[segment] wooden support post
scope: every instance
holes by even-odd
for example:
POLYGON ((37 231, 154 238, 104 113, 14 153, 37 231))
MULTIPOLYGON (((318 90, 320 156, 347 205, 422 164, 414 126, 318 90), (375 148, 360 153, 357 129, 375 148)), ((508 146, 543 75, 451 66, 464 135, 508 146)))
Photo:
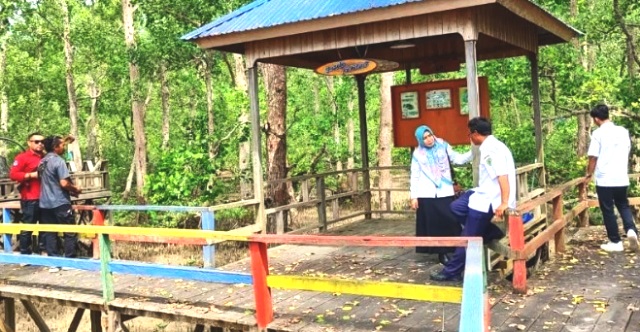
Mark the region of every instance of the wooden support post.
MULTIPOLYGON (((215 244, 208 244, 203 246, 203 260, 205 268, 211 268, 215 267, 215 244)), ((203 230, 211 230, 211 231, 215 230, 215 216, 213 211, 202 211, 201 214, 201 222, 203 230)))
POLYGON ((8 326, 4 320, 0 320, 0 332, 13 332, 16 331, 9 326, 8 326))
MULTIPOLYGON (((552 203, 553 207, 553 221, 555 221, 563 218, 563 194, 560 195, 553 199, 552 203)), ((564 227, 556 232, 555 237, 555 251, 559 253, 565 252, 566 248, 565 243, 565 229, 564 227)))
MULTIPOLYGON (((537 54, 530 54, 528 57, 530 63, 532 94, 532 102, 533 106, 535 134, 536 156, 536 162, 544 164, 544 152, 542 139, 542 128, 541 105, 540 98, 539 77, 538 58, 537 54)), ((545 172, 542 171, 540 181, 543 186, 546 184, 545 172)))
MULTIPOLYGON (((524 228, 522 218, 516 211, 510 211, 508 217, 510 246, 512 251, 517 254, 523 250, 525 245, 524 228)), ((521 258, 519 259, 514 259, 513 264, 513 288, 516 293, 526 293, 526 258, 521 258)))
MULTIPOLYGON (((104 226, 104 215, 103 211, 98 210, 94 210, 93 212, 92 225, 99 226, 104 226)), ((92 240, 93 258, 95 259, 99 259, 100 257, 100 252, 99 247, 100 249, 99 240, 99 235, 96 235, 94 239, 92 240)))
POLYGON ((317 206, 318 218, 319 225, 321 225, 320 230, 325 232, 327 229, 326 205, 325 186, 324 177, 316 177, 316 196, 319 201, 317 206))
POLYGON ((31 317, 38 328, 40 332, 49 332, 51 331, 48 327, 45 321, 39 313, 35 306, 30 302, 26 300, 20 300, 20 301, 23 305, 30 316, 31 317))
POLYGON ((107 314, 108 319, 107 332, 128 332, 128 329, 124 326, 122 321, 120 312, 109 310, 107 314))
POLYGON ((4 298, 3 303, 4 301, 4 322, 7 328, 8 328, 12 331, 15 331, 15 320, 16 316, 15 311, 15 299, 11 298, 4 298))
POLYGON ((78 328, 85 311, 85 309, 81 308, 77 308, 73 318, 67 331, 68 332, 76 332, 78 328))
MULTIPOLYGON (((477 51, 476 46, 477 40, 473 39, 469 40, 465 40, 465 52, 466 70, 467 86, 468 98, 469 120, 479 116, 480 116, 479 89, 477 70, 477 51)), ((473 185, 477 186, 478 182, 479 166, 479 152, 478 147, 473 146, 473 159, 472 163, 473 185)))
POLYGON ((371 211, 371 192, 369 164, 368 133, 367 127, 366 108, 365 81, 366 75, 355 75, 357 85, 359 108, 360 141, 361 151, 361 157, 363 172, 363 189, 365 198, 364 199, 365 219, 371 219, 372 216, 371 211))
POLYGON ((273 312, 271 292, 267 284, 267 277, 269 272, 268 267, 267 247, 265 243, 254 242, 250 242, 249 245, 251 260, 251 268, 253 280, 254 295, 256 304, 256 319, 258 328, 260 332, 266 332, 266 327, 273 319, 273 312))
POLYGON ((96 311, 92 310, 90 312, 91 332, 102 332, 102 323, 101 319, 102 313, 101 311, 96 311))
MULTIPOLYGON (((12 253, 12 234, 3 234, 4 252, 7 253, 12 253)), ((11 216, 10 211, 7 207, 2 209, 3 217, 3 224, 7 224, 11 223, 11 216)))
POLYGON ((256 213, 256 223, 260 225, 263 233, 266 233, 267 221, 264 201, 262 161, 261 160, 261 131, 258 86, 258 81, 257 64, 253 63, 247 70, 248 85, 248 89, 250 101, 251 127, 252 134, 251 139, 251 151, 253 171, 253 189, 254 199, 258 200, 258 205, 256 213))
POLYGON ((113 283, 113 277, 110 266, 111 256, 111 246, 108 234, 99 234, 98 236, 100 241, 99 244, 100 253, 101 271, 101 277, 103 293, 103 299, 105 304, 111 301, 115 298, 113 283))

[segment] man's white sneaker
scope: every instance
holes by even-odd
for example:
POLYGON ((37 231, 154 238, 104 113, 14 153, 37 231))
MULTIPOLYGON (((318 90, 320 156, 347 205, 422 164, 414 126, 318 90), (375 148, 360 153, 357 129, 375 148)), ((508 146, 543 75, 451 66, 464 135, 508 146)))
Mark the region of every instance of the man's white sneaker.
POLYGON ((622 241, 616 242, 618 243, 609 242, 600 246, 601 249, 608 252, 620 252, 624 251, 623 245, 622 241))
POLYGON ((638 250, 638 237, 636 233, 633 229, 629 229, 627 233, 627 238, 629 242, 630 249, 636 251, 638 250))

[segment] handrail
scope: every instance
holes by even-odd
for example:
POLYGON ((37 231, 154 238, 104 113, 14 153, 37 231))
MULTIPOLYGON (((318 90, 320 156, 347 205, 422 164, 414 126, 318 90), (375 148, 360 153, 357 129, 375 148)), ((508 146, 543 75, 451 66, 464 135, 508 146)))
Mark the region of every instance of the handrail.
MULTIPOLYGON (((113 272, 223 283, 253 284, 257 324, 260 331, 266 331, 267 325, 273 321, 273 306, 270 288, 277 288, 334 292, 442 302, 461 303, 460 331, 488 331, 489 304, 486 286, 486 272, 483 267, 482 238, 450 238, 419 237, 349 236, 285 235, 238 235, 217 231, 110 226, 5 224, 0 224, 0 233, 16 234, 23 230, 96 234, 99 239, 100 260, 22 255, 7 253, 0 254, 0 263, 25 263, 48 266, 67 267, 100 272, 105 306, 115 299, 113 272), (406 247, 423 246, 467 246, 466 266, 462 288, 380 281, 345 280, 328 278, 312 278, 297 276, 269 276, 267 245, 272 243, 309 245, 406 247), (159 237, 199 238, 204 240, 219 239, 248 242, 251 260, 251 274, 196 268, 110 260, 110 236, 130 234, 151 235, 159 237)), ((93 214, 101 218, 102 210, 95 210, 93 214)))

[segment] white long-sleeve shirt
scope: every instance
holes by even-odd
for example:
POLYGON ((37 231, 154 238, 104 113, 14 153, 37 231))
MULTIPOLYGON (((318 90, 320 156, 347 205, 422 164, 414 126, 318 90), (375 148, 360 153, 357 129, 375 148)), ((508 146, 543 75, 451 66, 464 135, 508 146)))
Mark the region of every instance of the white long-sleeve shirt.
MULTIPOLYGON (((418 198, 429 198, 453 196, 454 192, 453 185, 443 182, 439 188, 420 170, 420 166, 418 162, 415 158, 412 158, 411 167, 410 190, 410 195, 411 199, 418 198)), ((459 153, 453 150, 448 143, 446 150, 452 164, 460 165, 470 162, 472 159, 472 150, 465 153, 459 153)))

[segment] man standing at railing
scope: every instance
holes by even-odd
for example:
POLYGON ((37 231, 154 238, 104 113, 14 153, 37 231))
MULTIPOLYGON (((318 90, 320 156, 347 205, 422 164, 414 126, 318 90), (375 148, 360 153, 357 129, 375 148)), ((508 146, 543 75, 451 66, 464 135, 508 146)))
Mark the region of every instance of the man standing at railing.
MULTIPOLYGON (((46 224, 75 225, 75 219, 71 204, 70 195, 77 196, 81 193, 81 189, 74 185, 71 180, 69 171, 64 160, 61 156, 65 150, 67 141, 58 136, 50 136, 45 139, 45 148, 48 152, 41 161, 38 167, 38 171, 41 182, 41 190, 40 203, 42 223, 46 224)), ((63 232, 64 244, 64 257, 76 257, 77 233, 63 232)), ((59 256, 57 241, 57 233, 53 232, 43 232, 43 239, 46 251, 48 256, 59 256)))
MULTIPOLYGON (((474 145, 479 146, 480 160, 478 179, 478 187, 471 189, 451 204, 451 209, 453 213, 463 225, 462 237, 482 237, 485 244, 495 243, 505 235, 492 221, 494 215, 501 218, 507 208, 515 208, 516 202, 516 171, 512 153, 506 145, 493 136, 491 123, 485 118, 477 117, 470 120, 468 124, 470 141, 474 145)), ((464 272, 466 256, 466 248, 458 247, 453 256, 441 271, 432 273, 429 278, 436 281, 460 281, 464 272)))
POLYGON ((623 127, 615 125, 609 118, 609 108, 605 105, 598 105, 589 112, 594 122, 598 127, 592 134, 588 154, 589 160, 586 173, 588 180, 595 174, 596 191, 609 242, 601 245, 601 249, 610 252, 620 252, 624 250, 622 240, 620 236, 616 217, 614 213, 614 204, 622 219, 624 229, 626 233, 630 248, 634 250, 638 250, 638 242, 637 229, 629 205, 627 193, 629 184, 628 169, 628 160, 631 146, 628 130, 623 127))
MULTIPOLYGON (((39 197, 40 199, 40 182, 38 178, 37 168, 44 154, 44 148, 43 143, 44 137, 38 133, 33 133, 29 135, 27 140, 28 150, 17 155, 14 160, 9 175, 12 180, 19 182, 20 202, 23 223, 34 224, 40 220, 39 197)), ((19 235, 19 249, 21 254, 32 254, 32 232, 25 231, 21 231, 19 235)))

